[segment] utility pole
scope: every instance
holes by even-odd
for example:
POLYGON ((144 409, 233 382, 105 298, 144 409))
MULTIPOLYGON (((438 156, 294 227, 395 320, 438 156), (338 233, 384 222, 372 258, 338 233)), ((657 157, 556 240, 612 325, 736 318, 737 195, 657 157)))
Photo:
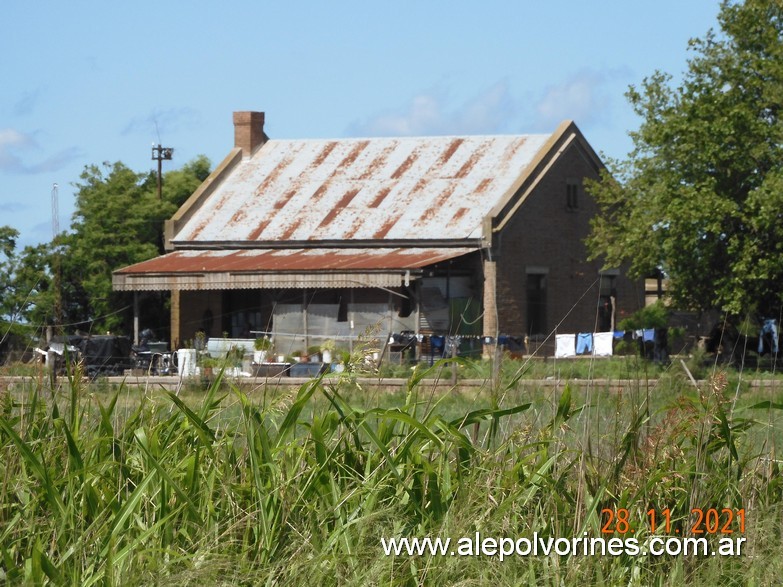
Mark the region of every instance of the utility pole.
MULTIPOLYGON (((152 160, 157 161, 157 193, 159 202, 162 201, 162 161, 167 161, 172 160, 174 149, 169 147, 162 147, 159 142, 156 146, 153 142, 152 149, 152 160)), ((139 292, 134 290, 133 297, 133 318, 134 344, 139 344, 140 317, 139 292)), ((160 228, 158 245, 160 254, 165 252, 165 237, 163 227, 160 228)), ((178 296, 178 292, 172 292, 172 296, 178 296)))
POLYGON ((162 201, 162 160, 172 160, 174 148, 162 147, 159 143, 156 147, 153 143, 152 150, 152 160, 157 160, 157 187, 158 199, 162 201))

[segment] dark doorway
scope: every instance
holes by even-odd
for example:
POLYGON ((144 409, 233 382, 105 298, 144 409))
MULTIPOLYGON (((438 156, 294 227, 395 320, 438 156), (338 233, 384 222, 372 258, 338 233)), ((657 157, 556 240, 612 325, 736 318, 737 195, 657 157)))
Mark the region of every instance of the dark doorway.
POLYGON ((546 293, 547 285, 547 275, 542 273, 529 273, 527 276, 526 292, 527 296, 527 334, 531 335, 540 334, 545 334, 547 330, 546 316, 547 312, 547 297, 546 293))

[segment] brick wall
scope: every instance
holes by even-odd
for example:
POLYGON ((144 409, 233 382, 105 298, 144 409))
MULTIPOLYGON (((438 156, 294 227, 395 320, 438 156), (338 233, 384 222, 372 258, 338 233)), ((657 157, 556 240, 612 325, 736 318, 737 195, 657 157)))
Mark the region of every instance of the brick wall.
MULTIPOLYGON (((549 170, 499 234, 495 242, 495 253, 497 257, 497 306, 501 331, 510 334, 529 334, 527 299, 527 286, 530 273, 545 274, 546 290, 545 335, 557 328, 559 332, 591 332, 596 330, 596 309, 599 303, 599 276, 601 262, 587 262, 587 250, 583 242, 590 230, 589 220, 597 211, 595 203, 583 187, 583 177, 597 178, 594 167, 581 151, 581 147, 574 141, 549 170), (568 202, 569 183, 577 186, 575 207, 568 202)), ((616 322, 643 306, 643 283, 629 281, 622 273, 616 279, 617 301, 616 322)))

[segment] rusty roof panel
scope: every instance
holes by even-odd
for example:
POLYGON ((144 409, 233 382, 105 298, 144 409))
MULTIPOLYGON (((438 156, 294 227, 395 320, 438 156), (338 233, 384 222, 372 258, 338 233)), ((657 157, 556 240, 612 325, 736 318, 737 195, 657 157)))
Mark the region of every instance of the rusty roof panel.
POLYGON ((242 249, 220 250, 184 250, 171 253, 118 270, 114 274, 123 275, 150 274, 189 274, 223 272, 236 273, 339 271, 401 271, 419 269, 449 259, 454 258, 473 252, 476 248, 464 247, 449 248, 377 248, 333 249, 242 249))
POLYGON ((175 235, 173 243, 257 242, 264 243, 290 239, 304 241, 371 239, 386 241, 421 239, 457 240, 477 237, 483 219, 512 187, 550 137, 546 135, 517 135, 513 136, 489 136, 313 140, 270 140, 251 157, 244 159, 216 186, 214 191, 175 235))

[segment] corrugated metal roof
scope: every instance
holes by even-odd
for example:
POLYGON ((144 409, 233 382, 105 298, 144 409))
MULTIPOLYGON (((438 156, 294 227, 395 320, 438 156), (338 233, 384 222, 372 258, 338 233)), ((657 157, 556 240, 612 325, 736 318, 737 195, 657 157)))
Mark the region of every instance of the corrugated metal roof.
POLYGON ((233 168, 172 239, 175 246, 185 243, 299 241, 469 239, 480 239, 482 220, 508 192, 547 141, 551 135, 517 135, 513 136, 488 136, 314 140, 270 140, 251 157, 246 158, 233 168))
POLYGON ((476 248, 459 247, 455 248, 368 248, 346 249, 293 249, 189 250, 178 251, 115 271, 113 277, 113 289, 123 291, 146 290, 255 288, 266 287, 390 287, 402 285, 404 271, 420 269, 429 265, 474 252, 476 248))
POLYGON ((184 250, 171 253, 118 270, 115 274, 229 272, 233 273, 250 272, 308 271, 379 271, 416 269, 473 252, 476 248, 458 247, 454 248, 371 248, 315 249, 250 249, 228 250, 184 250))

